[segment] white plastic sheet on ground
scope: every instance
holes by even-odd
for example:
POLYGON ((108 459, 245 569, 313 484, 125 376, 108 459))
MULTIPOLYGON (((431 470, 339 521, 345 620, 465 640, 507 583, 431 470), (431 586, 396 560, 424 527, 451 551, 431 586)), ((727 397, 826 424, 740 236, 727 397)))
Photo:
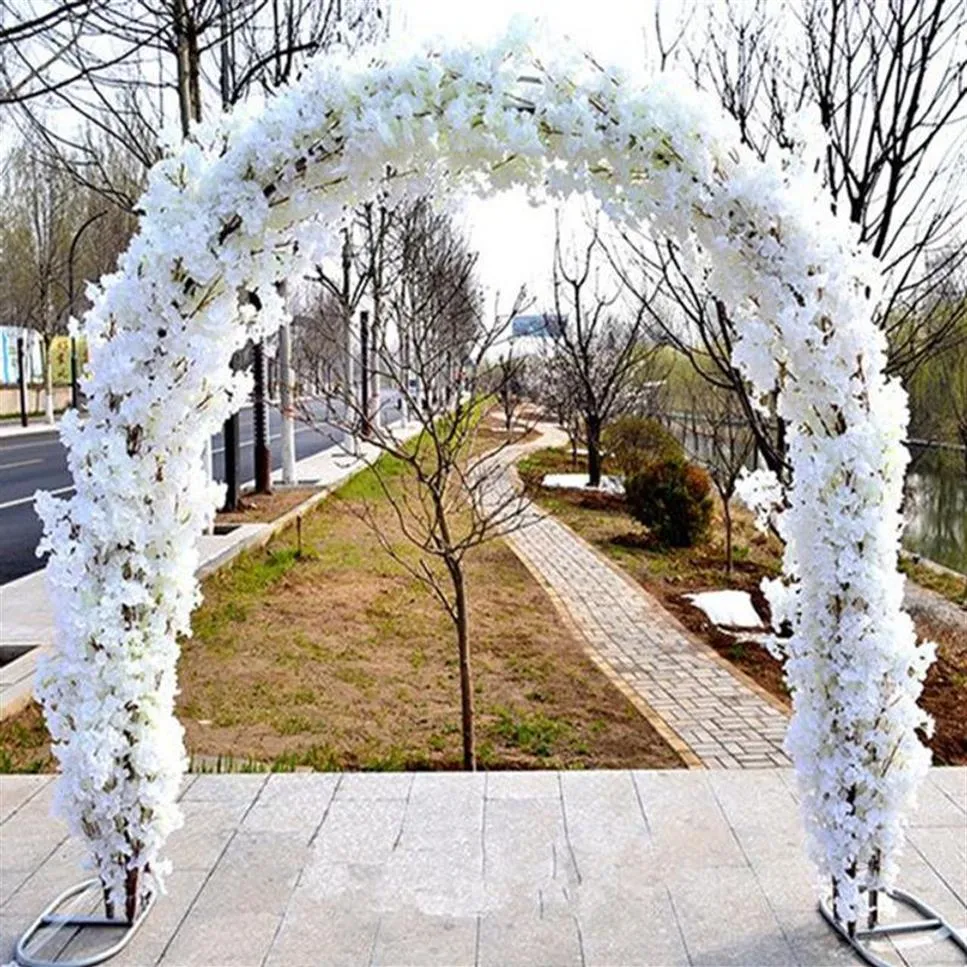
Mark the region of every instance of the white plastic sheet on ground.
POLYGON ((589 487, 589 479, 587 473, 558 473, 545 475, 542 482, 543 486, 547 488, 572 489, 581 489, 592 490, 596 492, 620 495, 624 494, 624 486, 620 479, 610 476, 602 476, 600 485, 596 487, 589 487))
POLYGON ((720 590, 683 595, 705 614, 714 624, 728 628, 761 629, 764 623, 754 608, 748 592, 736 590, 720 590))

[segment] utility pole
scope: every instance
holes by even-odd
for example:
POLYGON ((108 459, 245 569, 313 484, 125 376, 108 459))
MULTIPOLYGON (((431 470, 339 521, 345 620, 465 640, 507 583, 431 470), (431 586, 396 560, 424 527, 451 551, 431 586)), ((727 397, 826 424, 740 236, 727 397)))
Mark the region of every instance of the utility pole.
POLYGON ((17 356, 20 411, 21 425, 27 428, 28 422, 26 391, 25 354, 25 340, 23 335, 18 335, 17 340, 17 356))
POLYGON ((263 339, 254 344, 254 360, 253 415, 255 492, 265 494, 271 493, 271 455, 269 443, 269 432, 266 394, 265 349, 263 339))

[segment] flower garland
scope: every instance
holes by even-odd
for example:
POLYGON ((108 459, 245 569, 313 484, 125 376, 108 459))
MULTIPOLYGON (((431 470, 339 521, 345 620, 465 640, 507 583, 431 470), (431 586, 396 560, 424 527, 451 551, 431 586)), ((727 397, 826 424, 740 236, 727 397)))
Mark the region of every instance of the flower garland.
POLYGON ((312 62, 299 81, 257 109, 245 107, 199 128, 151 172, 139 231, 114 274, 97 286, 83 326, 90 348, 87 422, 67 417, 61 427, 77 492, 67 500, 38 497, 57 625, 55 652, 39 670, 38 689, 61 768, 59 811, 88 843, 112 908, 133 910, 164 880, 163 842, 181 820, 175 799, 185 762, 181 727, 173 715, 179 636, 190 634, 190 613, 198 601, 196 537, 212 520, 221 489, 205 480, 202 443, 245 398, 248 384, 229 367, 235 349, 278 328, 286 311, 273 283, 305 268, 350 207, 380 191, 421 193, 461 187, 488 193, 518 184, 553 194, 590 191, 612 216, 674 237, 742 331, 733 359, 762 396, 776 389, 794 473, 778 523, 786 543, 783 578, 768 588, 775 620, 790 622, 793 636, 783 641, 795 707, 788 743, 797 770, 813 856, 837 885, 837 912, 846 921, 857 919, 861 890, 891 883, 902 838, 902 818, 930 759, 915 733, 927 719, 916 703, 932 648, 917 644, 910 619, 901 611, 902 579, 896 572, 907 412, 903 391, 884 377, 884 338, 870 320, 880 286, 878 270, 847 221, 831 216, 820 185, 802 163, 762 164, 741 147, 717 106, 686 87, 659 80, 643 88, 559 45, 550 59, 537 56, 527 37, 509 37, 498 47, 382 54, 365 66, 330 57, 312 62))

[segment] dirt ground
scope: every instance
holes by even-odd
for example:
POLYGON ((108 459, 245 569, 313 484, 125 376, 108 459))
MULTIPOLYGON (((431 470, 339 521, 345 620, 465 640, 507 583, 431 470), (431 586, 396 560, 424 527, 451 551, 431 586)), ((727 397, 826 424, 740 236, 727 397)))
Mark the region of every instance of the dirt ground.
POLYGON ((310 487, 277 488, 270 494, 245 493, 241 497, 238 512, 221 512, 216 515, 216 525, 221 524, 270 522, 276 519, 314 494, 319 489, 310 487))
MULTIPOLYGON (((781 567, 781 547, 778 541, 755 530, 751 516, 742 507, 735 510, 734 546, 736 559, 731 577, 725 575, 724 528, 718 499, 708 542, 692 548, 672 549, 658 547, 645 530, 627 514, 622 497, 540 488, 539 482, 544 473, 573 469, 569 455, 561 451, 540 451, 519 463, 520 477, 539 502, 630 573, 668 608, 686 627, 783 702, 790 703, 780 663, 758 642, 733 636, 715 627, 701 611, 684 598, 683 594, 729 587, 749 592, 760 615, 767 621, 770 610, 759 588, 763 578, 777 576, 781 567)), ((919 636, 938 643, 938 659, 930 669, 924 686, 922 705, 935 719, 935 734, 927 741, 938 764, 967 764, 967 637, 955 628, 917 613, 914 618, 919 636)))
MULTIPOLYGON (((406 546, 369 473, 360 475, 304 520, 302 557, 297 557, 290 533, 204 582, 205 601, 193 617, 194 636, 183 644, 178 709, 195 767, 207 769, 458 769, 461 750, 457 653, 449 620, 430 591, 385 553, 359 513, 367 504, 383 524, 387 538, 405 553, 406 546)), ((474 658, 478 757, 481 768, 668 768, 682 765, 676 754, 589 660, 540 587, 503 542, 495 542, 475 552, 468 564, 474 658)), ((50 768, 46 734, 36 707, 0 725, 3 770, 50 768)))

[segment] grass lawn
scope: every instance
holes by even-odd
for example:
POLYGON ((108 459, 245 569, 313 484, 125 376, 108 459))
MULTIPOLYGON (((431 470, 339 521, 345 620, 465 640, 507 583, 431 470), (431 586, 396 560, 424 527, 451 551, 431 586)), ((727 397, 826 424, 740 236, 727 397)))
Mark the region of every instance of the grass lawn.
MULTIPOLYGON (((724 529, 718 497, 708 542, 692 548, 661 548, 650 539, 647 531, 627 514, 623 498, 575 490, 545 489, 539 486, 544 474, 585 468, 572 466, 570 454, 562 450, 539 450, 518 462, 520 476, 534 499, 623 568, 652 593, 693 632, 774 695, 787 702, 789 698, 783 679, 781 665, 758 642, 741 640, 718 629, 682 595, 692 592, 729 587, 749 591, 760 614, 768 615, 768 607, 759 588, 762 578, 775 576, 781 571, 781 545, 776 539, 756 531, 751 515, 739 506, 733 510, 735 563, 731 580, 724 571, 724 529)), ((967 641, 949 626, 917 617, 918 634, 938 643, 938 659, 928 674, 921 703, 936 719, 936 733, 929 741, 937 764, 967 764, 967 641)), ((942 593, 952 588, 935 586, 931 589, 942 593)), ((950 581, 955 596, 958 582, 950 581)))
MULTIPOLYGON (((181 693, 177 706, 196 769, 458 769, 461 759, 457 652, 449 622, 429 591, 389 558, 358 515, 367 500, 395 543, 405 546, 371 471, 357 476, 303 520, 304 557, 298 559, 291 531, 204 582, 205 601, 193 617, 194 637, 185 643, 179 669, 181 693)), ((591 663, 542 590, 503 541, 480 548, 469 560, 479 765, 484 768, 676 767, 683 764, 665 742, 591 663)), ((52 764, 39 711, 33 707, 0 725, 0 771, 49 768, 52 764)))

